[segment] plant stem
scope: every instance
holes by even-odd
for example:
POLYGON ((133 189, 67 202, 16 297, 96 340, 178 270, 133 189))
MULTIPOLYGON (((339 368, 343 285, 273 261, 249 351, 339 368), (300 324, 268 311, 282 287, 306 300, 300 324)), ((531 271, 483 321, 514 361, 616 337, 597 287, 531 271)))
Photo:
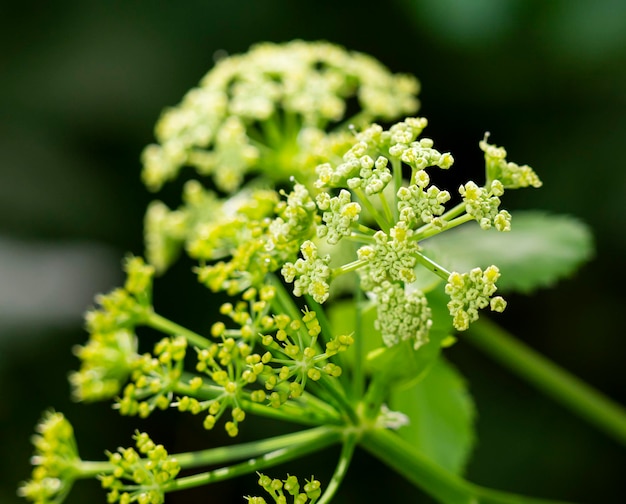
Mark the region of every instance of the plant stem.
POLYGON ((356 291, 354 301, 356 305, 354 330, 355 330, 354 352, 355 356, 352 372, 352 392, 354 400, 359 400, 363 395, 365 388, 365 375, 364 364, 365 356, 363 330, 363 317, 364 293, 361 288, 360 281, 360 277, 357 276, 356 283, 356 291))
POLYGON ((415 256, 419 263, 426 267, 429 270, 437 275, 444 280, 448 279, 451 273, 445 268, 426 256, 419 252, 417 252, 415 256))
POLYGON ((147 316, 145 322, 146 325, 152 328, 174 336, 181 335, 185 337, 189 343, 190 343, 201 348, 206 348, 211 345, 211 341, 196 333, 182 326, 163 317, 155 312, 150 311, 147 316))
MULTIPOLYGON (((342 424, 340 415, 331 407, 314 396, 305 392, 297 402, 287 402, 276 408, 249 400, 247 394, 239 398, 242 408, 252 414, 287 422, 305 425, 336 424, 342 424)), ((199 389, 194 389, 184 381, 180 381, 176 385, 174 392, 180 395, 194 397, 201 400, 212 399, 218 396, 208 385, 204 385, 199 389)))
POLYGON ((330 481, 326 489, 317 504, 326 504, 331 501, 338 489, 346 474, 356 446, 358 438, 354 432, 347 436, 343 444, 341 453, 336 468, 330 481))
POLYGON ((105 474, 113 472, 114 466, 108 461, 81 461, 76 465, 77 473, 77 478, 91 478, 96 476, 100 474, 105 474))
POLYGON ((385 215, 382 215, 371 202, 365 192, 360 188, 355 188, 354 193, 357 197, 359 201, 362 205, 368 211, 370 215, 376 222, 382 231, 383 230, 388 235, 391 226, 385 215))
POLYGON ((173 481, 164 488, 166 492, 187 489, 220 481, 251 473, 289 461, 320 450, 338 442, 341 438, 342 434, 340 430, 327 427, 320 427, 320 431, 313 436, 308 435, 305 442, 292 444, 267 452, 259 458, 253 458, 241 463, 190 476, 180 478, 173 481))
POLYGON ((192 452, 172 455, 184 469, 231 462, 236 460, 247 459, 285 448, 314 443, 334 430, 326 426, 311 429, 250 442, 208 449, 196 452, 192 452))
POLYGON ((482 318, 473 324, 464 339, 476 346, 518 375, 598 428, 621 443, 626 444, 626 410, 621 406, 554 363, 517 340, 509 333, 489 320, 482 318))
POLYGON ((475 345, 503 365, 545 393, 621 443, 626 444, 626 409, 557 365, 514 338, 511 334, 490 321, 482 318, 473 324, 464 339, 475 345))
POLYGON ((361 446, 430 495, 439 501, 448 504, 556 504, 557 501, 552 501, 527 497, 489 489, 473 484, 454 474, 442 468, 424 456, 395 434, 387 430, 377 429, 367 430, 361 440, 361 446))

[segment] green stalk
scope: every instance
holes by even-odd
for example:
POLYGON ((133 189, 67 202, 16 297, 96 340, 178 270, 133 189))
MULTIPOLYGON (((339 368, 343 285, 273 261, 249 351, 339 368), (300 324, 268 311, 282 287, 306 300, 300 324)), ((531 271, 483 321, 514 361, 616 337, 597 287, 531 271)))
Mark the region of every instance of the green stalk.
POLYGON ((465 201, 462 201, 444 213, 441 217, 444 220, 449 221, 462 214, 466 210, 466 205, 465 201))
POLYGON ((478 486, 442 468, 424 456, 395 434, 387 430, 373 429, 365 432, 361 442, 361 446, 411 482, 442 503, 450 504, 555 504, 559 501, 554 501, 532 498, 493 490, 478 486))
POLYGON ((348 435, 343 444, 341 453, 336 468, 328 485, 317 504, 325 504, 329 503, 336 493, 347 472, 349 466, 358 440, 356 433, 352 433, 348 435))
POLYGON ((325 375, 323 375, 317 383, 323 386, 324 389, 337 404, 339 410, 347 416, 353 424, 357 425, 359 422, 359 418, 351 404, 346 396, 344 391, 335 380, 325 375))
POLYGON ((365 356, 363 332, 363 316, 362 316, 364 300, 364 293, 361 288, 359 275, 356 279, 356 291, 354 297, 354 302, 356 303, 355 318, 355 335, 353 344, 355 357, 352 372, 352 383, 353 381, 352 391, 354 400, 359 400, 362 396, 365 389, 365 373, 364 366, 365 356))
MULTIPOLYGON (((392 168, 392 172, 394 184, 394 195, 396 195, 396 204, 397 202, 397 194, 399 190, 403 185, 403 181, 402 164, 400 160, 396 158, 391 158, 392 168)), ((399 217, 399 212, 397 204, 394 207, 394 221, 397 221, 399 217)))
MULTIPOLYGON (((335 332, 333 329, 324 309, 320 304, 313 300, 310 295, 305 295, 305 298, 309 307, 315 311, 317 319, 321 328, 321 332, 318 338, 319 345, 325 350, 325 344, 335 336, 335 332)), ((344 352, 338 352, 333 358, 345 372, 348 368, 347 362, 344 356, 344 352)), ((348 376, 347 373, 343 373, 338 378, 339 382, 347 385, 348 376)))
POLYGON ((367 210, 370 215, 384 232, 388 234, 391 226, 390 222, 387 220, 386 216, 381 214, 371 202, 365 192, 360 188, 355 188, 354 193, 357 197, 359 201, 362 205, 367 210))
POLYGON ((622 444, 626 444, 626 409, 557 365, 514 338, 512 335, 489 320, 482 318, 472 325, 463 340, 467 340, 537 388, 622 444))
MULTIPOLYGON (((297 403, 289 402, 282 404, 279 409, 249 400, 249 394, 238 398, 241 406, 246 412, 256 415, 283 421, 305 425, 336 424, 342 424, 341 418, 337 412, 328 405, 314 396, 305 392, 297 403), (307 406, 299 406, 303 402, 307 406)), ((199 389, 193 389, 186 383, 179 381, 174 389, 174 393, 184 396, 194 397, 199 400, 213 399, 218 396, 209 386, 204 385, 199 389)))
POLYGON ((304 442, 289 445, 267 452, 258 458, 253 458, 241 463, 190 476, 179 478, 166 485, 164 489, 167 492, 182 490, 229 479, 254 472, 286 462, 323 449, 338 442, 343 435, 340 430, 327 427, 320 427, 313 437, 306 432, 300 434, 307 437, 304 442))
POLYGON ((383 192, 378 193, 378 194, 383 210, 383 212, 388 222, 394 222, 397 220, 395 216, 397 212, 393 212, 383 192))
POLYGON ((421 264, 429 270, 437 275, 442 279, 447 281, 451 273, 445 268, 426 256, 419 252, 417 252, 415 256, 419 263, 421 264))
POLYGON ((268 282, 276 289, 276 295, 271 303, 277 313, 285 312, 290 318, 296 320, 300 318, 301 314, 300 310, 283 284, 276 274, 268 274, 266 278, 268 282))
POLYGON ((107 461, 81 461, 76 464, 75 469, 76 473, 76 477, 80 479, 88 478, 92 478, 100 474, 107 474, 112 472, 114 468, 113 464, 107 461))
POLYGON ((352 272, 357 270, 368 263, 368 261, 364 259, 358 259, 351 262, 333 269, 332 274, 333 278, 344 274, 352 272))
POLYGON ((443 227, 439 228, 434 226, 430 223, 423 226, 416 230, 415 236, 416 236, 418 240, 423 240, 431 237, 453 228, 461 225, 467 222, 474 220, 474 217, 468 214, 465 214, 449 221, 443 227))
POLYGON ((145 325, 171 335, 176 336, 180 335, 185 337, 189 343, 200 348, 207 348, 211 345, 211 341, 196 333, 182 326, 163 317, 155 312, 151 311, 147 314, 145 321, 145 325))
POLYGON ((237 460, 248 459, 285 448, 311 444, 327 436, 329 432, 335 432, 328 425, 307 430, 273 437, 250 442, 208 449, 196 452, 191 452, 173 455, 183 469, 226 463, 237 460))

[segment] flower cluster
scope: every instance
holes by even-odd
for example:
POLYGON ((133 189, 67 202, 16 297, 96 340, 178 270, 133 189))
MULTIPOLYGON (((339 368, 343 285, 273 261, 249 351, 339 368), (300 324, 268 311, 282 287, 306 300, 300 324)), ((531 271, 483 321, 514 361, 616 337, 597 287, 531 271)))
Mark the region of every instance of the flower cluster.
POLYGON ((36 504, 52 504, 61 503, 69 492, 75 479, 79 476, 78 466, 81 461, 78 454, 72 426, 63 414, 49 410, 44 416, 36 428, 37 434, 32 437, 32 441, 35 447, 35 453, 32 458, 33 470, 31 480, 24 483, 19 487, 18 494, 36 504))
POLYGON ((431 310, 423 293, 417 290, 407 293, 403 287, 396 283, 385 281, 373 288, 377 306, 377 318, 375 322, 376 329, 381 331, 383 342, 388 346, 392 346, 404 340, 411 340, 415 349, 428 342, 428 333, 432 324, 431 310))
POLYGON ((70 374, 69 380, 73 388, 73 395, 77 400, 86 401, 102 400, 113 397, 117 394, 130 375, 137 357, 137 339, 134 331, 136 326, 141 324, 147 312, 151 310, 152 282, 155 267, 145 264, 140 257, 128 257, 124 264, 127 276, 125 287, 116 289, 108 294, 96 297, 100 307, 86 313, 85 319, 90 338, 86 345, 74 347, 74 352, 81 362, 80 370, 70 374))
POLYGON ((405 187, 401 187, 397 192, 399 217, 400 221, 406 222, 409 225, 415 225, 419 222, 424 223, 429 223, 438 228, 444 228, 446 221, 440 218, 445 210, 445 205, 450 199, 449 191, 441 190, 434 185, 430 185, 425 192, 423 188, 429 184, 429 178, 424 170, 420 170, 416 175, 416 183, 405 187))
POLYGON ((341 190, 338 196, 332 197, 326 192, 319 193, 316 199, 318 208, 323 212, 322 219, 325 223, 318 226, 317 231, 318 237, 326 237, 328 244, 336 244, 342 236, 350 235, 353 223, 358 220, 361 209, 359 204, 351 201, 351 193, 346 190, 341 190))
POLYGON ((196 348, 197 358, 195 370, 198 374, 181 375, 185 344, 181 338, 161 341, 155 350, 155 357, 143 356, 134 381, 127 386, 119 407, 131 414, 147 414, 156 408, 164 408, 171 404, 180 411, 205 415, 203 424, 206 429, 212 429, 228 410, 232 417, 223 424, 226 431, 232 438, 239 433, 239 425, 246 417, 246 411, 251 402, 279 409, 289 400, 296 401, 304 394, 308 379, 315 382, 325 377, 336 378, 342 374, 341 368, 330 360, 333 356, 346 350, 353 342, 352 335, 340 335, 328 339, 322 348, 320 342, 321 328, 314 311, 305 311, 300 318, 292 318, 285 314, 270 314, 270 306, 275 294, 275 288, 267 286, 259 290, 251 288, 243 292, 243 299, 235 305, 226 302, 220 309, 221 314, 229 318, 238 327, 230 328, 223 322, 214 323, 210 333, 217 341, 202 348, 196 348))
MULTIPOLYGON (((469 181, 459 187, 461 201, 446 209, 452 195, 431 182, 433 168, 447 170, 455 163, 451 154, 437 150, 432 139, 421 137, 428 121, 422 117, 407 117, 386 128, 372 120, 395 121, 418 110, 418 82, 411 76, 393 74, 376 60, 331 44, 296 41, 286 44, 261 44, 242 55, 222 59, 178 105, 165 111, 156 127, 157 142, 143 150, 143 181, 155 192, 189 166, 203 179, 186 181, 178 208, 153 201, 145 213, 145 260, 131 256, 123 263, 127 276, 124 286, 96 298, 97 306, 86 314, 89 342, 74 349, 81 368, 69 376, 75 399, 86 401, 115 398, 120 414, 144 417, 169 407, 200 416, 207 431, 222 423, 227 435, 235 437, 247 416, 260 415, 316 426, 291 448, 285 438, 242 444, 250 460, 197 476, 176 479, 181 468, 199 467, 196 453, 172 457, 144 433, 135 433, 135 448, 122 448, 108 455, 110 461, 90 466, 79 459, 70 425, 60 413, 48 413, 38 428, 32 479, 20 486, 19 494, 38 504, 61 504, 75 479, 99 474, 110 503, 162 504, 167 491, 257 470, 284 457, 287 461, 325 436, 329 444, 368 428, 395 429, 409 421, 403 413, 389 411, 383 403, 384 380, 365 375, 378 370, 365 364, 366 348, 374 343, 365 333, 380 334, 380 346, 368 355, 386 354, 380 362, 393 365, 405 350, 419 353, 426 344, 425 361, 438 354, 441 338, 429 337, 436 307, 429 306, 426 294, 441 287, 449 297, 447 308, 457 331, 466 330, 484 307, 500 312, 507 304, 496 292, 499 270, 494 266, 453 273, 430 257, 421 242, 474 219, 484 229, 510 230, 512 216, 500 207, 504 190, 542 185, 532 168, 507 161, 505 150, 482 141, 479 146, 485 153, 486 184, 469 181), (211 290, 228 296, 204 336, 159 315, 152 304, 153 277, 166 271, 183 251, 194 261, 197 280, 211 290), (369 327, 360 319, 353 335, 335 331, 325 307, 339 296, 351 296, 359 311, 375 306, 376 317, 369 327), (137 327, 163 333, 150 352, 139 353, 137 327), (352 279, 351 289, 336 288, 337 279, 352 279), (417 273, 421 266, 437 277, 433 282, 417 273), (346 355, 356 338, 368 339, 346 355), (347 117, 357 105, 356 116, 347 117)), ((295 476, 280 480, 259 474, 259 483, 276 503, 313 504, 321 497, 320 482, 312 479, 301 486, 295 476)), ((224 462, 224 451, 205 451, 201 460, 208 465, 224 462)), ((355 444, 345 443, 335 477, 339 479, 355 444)), ((263 497, 247 497, 249 504, 265 504, 263 497)), ((322 501, 326 502, 336 487, 335 479, 322 501)))
POLYGON ((319 257, 317 246, 311 241, 308 240, 301 245, 302 258, 297 259, 294 263, 288 262, 281 268, 281 273, 287 282, 294 282, 294 295, 301 296, 306 293, 319 303, 325 302, 329 295, 329 279, 331 274, 331 270, 329 266, 330 259, 330 255, 319 257))
POLYGON ((145 263, 141 257, 128 257, 123 264, 126 275, 126 281, 123 288, 118 288, 105 295, 96 296, 96 301, 100 307, 87 312, 85 316, 86 328, 91 333, 105 333, 125 329, 133 330, 135 326, 140 324, 151 304, 152 290, 152 283, 155 270, 153 266, 145 263))
POLYGON ((129 504, 133 502, 140 504, 162 504, 164 500, 164 490, 167 484, 175 479, 180 470, 180 466, 175 458, 169 456, 164 446, 155 444, 146 433, 137 432, 134 436, 137 450, 133 448, 119 448, 118 452, 109 453, 109 460, 113 467, 112 473, 100 476, 102 487, 108 490, 107 502, 112 503, 129 504))
POLYGON ((273 180, 285 180, 296 173, 306 177, 312 175, 320 151, 311 140, 325 130, 327 125, 346 119, 347 100, 357 99, 360 111, 358 119, 362 125, 376 118, 388 120, 415 112, 419 104, 415 96, 419 89, 416 78, 406 75, 393 75, 379 62, 368 56, 324 42, 311 43, 295 41, 287 44, 259 44, 245 54, 222 59, 202 80, 199 86, 190 91, 179 105, 166 111, 156 125, 156 135, 159 143, 148 146, 143 154, 144 167, 143 180, 150 189, 157 190, 167 181, 175 178, 182 167, 188 165, 195 167, 200 174, 212 176, 217 187, 224 192, 232 192, 239 188, 247 172, 258 171, 273 180))
POLYGON ((361 272, 361 281, 364 288, 370 290, 387 280, 397 282, 412 283, 415 279, 415 268, 417 263, 416 254, 419 250, 419 245, 413 238, 414 231, 407 226, 405 222, 399 221, 388 234, 380 230, 374 235, 375 245, 363 245, 357 252, 358 258, 366 263, 361 272))
POLYGON ((505 210, 500 210, 499 206, 501 202, 499 197, 504 193, 504 188, 502 184, 499 180, 493 180, 490 185, 489 189, 479 187, 478 185, 471 181, 460 187, 459 191, 465 203, 467 213, 477 221, 482 229, 488 229, 493 226, 499 231, 509 231, 511 226, 511 216, 509 212, 505 210))
POLYGON ((147 417, 156 408, 163 410, 169 406, 173 398, 173 392, 182 374, 187 345, 187 340, 181 336, 173 338, 164 338, 155 345, 153 354, 147 353, 135 359, 131 367, 130 383, 125 386, 122 397, 118 399, 117 406, 122 415, 138 415, 143 418, 147 417))
POLYGON ((541 187, 542 183, 538 176, 533 169, 526 165, 520 166, 515 163, 506 161, 507 152, 504 148, 491 145, 487 142, 488 134, 486 134, 484 139, 479 144, 480 148, 485 152, 485 162, 487 178, 490 181, 498 180, 505 188, 510 189, 523 188, 531 186, 536 188, 541 187))
MULTIPOLYGON (((313 478, 309 480, 302 486, 299 482, 297 477, 289 474, 285 480, 273 479, 266 475, 259 473, 259 478, 258 483, 272 498, 277 504, 287 504, 287 495, 292 497, 293 504, 314 504, 321 497, 321 485, 319 481, 313 478)), ((249 504, 267 504, 267 501, 262 497, 245 497, 249 504)))
POLYGON ((458 330, 466 330, 471 322, 478 319, 478 310, 484 308, 489 305, 493 311, 502 312, 506 306, 506 301, 499 296, 492 297, 497 290, 496 281, 500 275, 498 268, 494 266, 490 266, 483 271, 479 268, 474 268, 468 273, 461 274, 456 272, 451 273, 445 288, 446 293, 451 297, 448 307, 453 318, 454 327, 458 330))

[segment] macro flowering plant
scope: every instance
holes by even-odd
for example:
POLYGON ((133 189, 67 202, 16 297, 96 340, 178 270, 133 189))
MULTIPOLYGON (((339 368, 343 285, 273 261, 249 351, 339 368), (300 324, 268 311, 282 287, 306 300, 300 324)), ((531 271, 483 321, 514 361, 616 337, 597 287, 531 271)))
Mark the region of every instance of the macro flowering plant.
POLYGON ((506 191, 542 185, 532 168, 509 161, 505 150, 490 143, 487 134, 479 144, 485 159, 485 181, 468 181, 452 192, 435 185, 438 171, 454 167, 452 154, 440 152, 424 133, 428 120, 417 116, 419 83, 410 75, 393 74, 374 58, 329 43, 296 41, 285 44, 259 44, 245 54, 223 58, 178 105, 165 111, 156 126, 157 142, 143 150, 143 181, 152 192, 186 174, 181 204, 173 210, 160 200, 150 203, 145 216, 145 255, 125 258, 125 285, 99 297, 85 318, 89 341, 74 350, 81 366, 69 376, 74 398, 83 402, 111 400, 121 415, 146 417, 170 408, 196 416, 206 430, 221 428, 233 439, 257 416, 302 425, 302 431, 228 446, 172 455, 145 432, 136 432, 133 446, 106 453, 108 461, 83 461, 79 456, 71 425, 61 412, 48 411, 37 428, 33 476, 19 488, 19 495, 38 504, 62 502, 77 479, 98 477, 110 503, 160 504, 167 493, 254 473, 265 496, 246 496, 248 503, 326 503, 336 494, 357 445, 370 452, 441 502, 540 502, 533 499, 479 487, 460 477, 473 443, 473 408, 462 378, 442 354, 461 334, 622 441, 626 439, 623 410, 538 356, 480 315, 481 309, 502 312, 507 304, 498 289, 529 291, 571 273, 592 251, 585 226, 570 218, 533 213, 513 216, 500 205, 506 191), (152 301, 155 278, 165 273, 182 253, 191 258, 198 281, 223 300, 207 333, 198 333, 159 314, 152 301), (342 449, 331 481, 303 480, 291 474, 272 478, 263 471, 338 443, 342 449), (162 334, 140 354, 138 328, 151 328, 152 334, 162 334), (444 434, 428 431, 429 420, 451 428, 444 434), (445 407, 419 401, 424 394, 434 394, 445 407))

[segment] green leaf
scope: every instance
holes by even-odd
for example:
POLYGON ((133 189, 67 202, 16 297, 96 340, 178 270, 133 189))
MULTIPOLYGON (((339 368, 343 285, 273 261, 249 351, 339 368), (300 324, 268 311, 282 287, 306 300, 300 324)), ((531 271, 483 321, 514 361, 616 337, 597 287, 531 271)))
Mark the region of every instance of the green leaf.
POLYGON ((465 380, 453 366, 440 357, 434 364, 425 378, 411 387, 395 388, 392 392, 390 399, 390 408, 404 413, 411 419, 409 424, 398 429, 398 433, 408 444, 442 467, 457 474, 462 472, 469 458, 475 442, 474 422, 475 412, 474 404, 467 390, 465 380))
POLYGON ((573 274, 582 263, 590 259, 593 254, 593 241, 591 233, 587 226, 573 217, 562 215, 550 215, 542 212, 530 211, 515 213, 512 220, 512 228, 510 232, 499 232, 494 229, 484 231, 475 223, 469 223, 457 229, 451 230, 424 241, 424 249, 427 254, 434 254, 444 267, 454 271, 465 272, 477 266, 484 268, 492 264, 498 267, 502 275, 498 282, 499 290, 512 290, 528 293, 538 288, 551 286, 559 280, 573 274))

